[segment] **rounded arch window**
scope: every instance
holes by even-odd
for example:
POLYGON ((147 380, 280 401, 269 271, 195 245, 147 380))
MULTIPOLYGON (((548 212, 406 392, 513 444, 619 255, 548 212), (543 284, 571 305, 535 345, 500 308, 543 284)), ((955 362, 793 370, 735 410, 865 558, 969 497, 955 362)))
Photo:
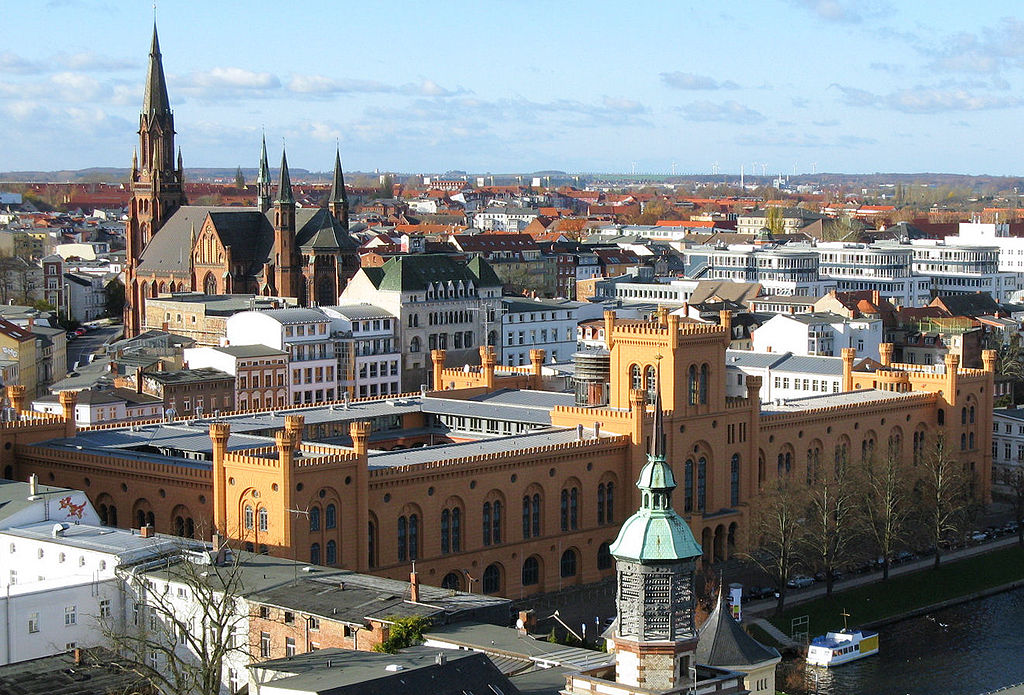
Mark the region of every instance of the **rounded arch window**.
POLYGON ((522 584, 525 586, 535 585, 539 583, 539 575, 540 569, 538 560, 535 556, 531 556, 524 561, 522 569, 522 584))
POLYGON ((569 549, 562 553, 560 564, 560 576, 563 578, 575 577, 577 573, 577 556, 575 550, 569 549))

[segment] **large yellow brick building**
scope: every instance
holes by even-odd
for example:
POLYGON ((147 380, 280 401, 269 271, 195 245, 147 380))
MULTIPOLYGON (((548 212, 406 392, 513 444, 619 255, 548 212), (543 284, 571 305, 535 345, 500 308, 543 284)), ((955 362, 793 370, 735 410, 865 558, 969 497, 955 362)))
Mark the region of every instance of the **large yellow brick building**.
POLYGON ((936 368, 891 363, 891 346, 882 345, 880 362, 856 372, 853 350, 844 352, 843 391, 775 404, 758 402, 759 378, 746 377, 748 398, 727 398, 725 352, 731 330, 727 314, 720 326, 686 323, 661 311, 655 321, 622 321, 607 313, 607 403, 577 404, 575 395, 540 391, 542 354, 528 367, 500 367, 486 347, 479 367, 444 369, 444 354, 436 352, 434 382, 445 390, 274 411, 238 413, 215 420, 188 420, 76 431, 71 423, 28 419, 0 427, 0 461, 5 477, 23 479, 35 472, 46 482, 85 490, 108 523, 125 526, 153 523, 158 531, 209 536, 214 528, 242 543, 271 553, 400 578, 407 576, 412 560, 426 583, 517 596, 598 580, 614 572, 609 546, 624 518, 640 504, 635 483, 649 451, 653 409, 647 402, 658 383, 664 400, 665 453, 678 481, 674 504, 689 524, 708 561, 726 558, 743 542, 750 504, 762 484, 778 475, 805 475, 808 462, 862 454, 889 445, 909 462, 941 433, 974 474, 983 497, 990 487, 993 353, 985 353, 985 369, 960 369, 955 356, 936 368))

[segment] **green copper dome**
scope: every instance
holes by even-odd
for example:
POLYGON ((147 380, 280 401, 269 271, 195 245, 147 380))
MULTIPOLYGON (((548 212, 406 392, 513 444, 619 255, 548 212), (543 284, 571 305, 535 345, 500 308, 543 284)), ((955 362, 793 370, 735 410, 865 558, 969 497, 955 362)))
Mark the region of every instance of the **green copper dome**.
POLYGON ((702 549, 695 539, 686 521, 678 515, 672 506, 671 496, 676 484, 673 472, 664 455, 664 448, 660 391, 655 397, 652 439, 654 448, 640 474, 636 485, 641 491, 641 507, 625 521, 616 539, 610 548, 611 555, 619 559, 640 562, 661 562, 696 558, 702 555, 702 549))

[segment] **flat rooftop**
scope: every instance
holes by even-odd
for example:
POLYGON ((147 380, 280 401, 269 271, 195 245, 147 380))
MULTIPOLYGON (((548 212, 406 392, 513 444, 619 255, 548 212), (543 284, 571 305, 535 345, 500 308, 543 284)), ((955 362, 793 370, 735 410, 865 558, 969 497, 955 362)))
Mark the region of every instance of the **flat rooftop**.
POLYGON ((873 389, 866 389, 840 393, 824 394, 817 396, 793 399, 786 399, 776 403, 763 403, 761 407, 761 414, 766 415, 846 405, 855 405, 894 400, 902 400, 921 395, 920 392, 903 393, 873 389))

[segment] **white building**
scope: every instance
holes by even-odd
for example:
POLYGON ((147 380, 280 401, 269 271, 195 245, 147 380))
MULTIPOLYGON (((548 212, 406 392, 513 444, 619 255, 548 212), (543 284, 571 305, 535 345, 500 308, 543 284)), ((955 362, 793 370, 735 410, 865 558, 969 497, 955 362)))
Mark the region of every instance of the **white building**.
POLYGON ((851 347, 857 350, 858 355, 879 360, 879 345, 883 340, 883 328, 881 319, 848 319, 837 314, 813 312, 800 314, 777 314, 755 330, 752 337, 752 348, 754 352, 771 352, 780 353, 789 352, 795 355, 840 356, 842 348, 851 347))
POLYGON ((960 222, 959 227, 959 236, 946 237, 945 243, 966 246, 978 246, 995 247, 999 248, 998 269, 1003 272, 1011 272, 1019 275, 1024 274, 1024 237, 1010 236, 1010 224, 1004 223, 960 222))
POLYGON ((1019 282, 1017 272, 1000 272, 1000 249, 996 246, 949 244, 928 240, 911 242, 914 255, 913 268, 915 273, 931 280, 933 294, 940 296, 985 292, 998 302, 1008 302, 1013 300, 1019 288, 1019 282))
POLYGON ((65 272, 63 281, 65 306, 57 308, 66 312, 70 319, 84 322, 91 321, 103 317, 106 311, 106 295, 103 277, 69 272, 65 272))
POLYGON ((295 405, 332 401, 340 398, 337 369, 336 341, 331 332, 331 319, 318 309, 289 308, 263 311, 245 311, 229 317, 226 323, 228 344, 233 345, 263 345, 288 353, 289 371, 288 386, 290 395, 289 402, 295 405))
POLYGON ((332 321, 332 330, 339 341, 338 360, 339 387, 346 390, 355 397, 368 397, 401 393, 401 380, 400 369, 401 355, 398 349, 396 337, 397 318, 385 310, 370 303, 320 307, 332 321))
MULTIPOLYGON (((83 427, 112 422, 142 419, 158 419, 164 415, 163 400, 148 394, 122 388, 116 388, 110 390, 88 389, 79 392, 75 406, 75 417, 77 426, 83 427)), ((32 409, 38 412, 61 415, 63 410, 56 393, 35 399, 32 403, 32 409)))
POLYGON ((730 397, 747 397, 746 375, 761 377, 760 402, 765 403, 840 392, 842 388, 843 365, 841 357, 806 356, 789 353, 770 353, 728 349, 726 353, 726 395, 730 397))
POLYGON ((485 231, 492 230, 510 232, 520 232, 540 215, 537 209, 508 206, 488 207, 479 210, 473 214, 472 221, 475 228, 485 231))
POLYGON ((993 485, 1001 485, 1004 478, 1005 473, 1024 471, 1024 409, 1015 407, 993 409, 993 426, 992 451, 993 466, 992 479, 993 485))
POLYGON ((530 365, 530 350, 541 349, 546 351, 545 361, 554 363, 570 359, 577 346, 577 326, 580 319, 579 312, 594 307, 585 318, 595 318, 601 307, 567 300, 546 300, 512 297, 504 297, 502 301, 501 332, 502 338, 499 359, 508 366, 530 365))
POLYGON ((735 245, 723 250, 713 250, 708 255, 708 278, 761 284, 766 294, 779 295, 800 295, 821 296, 836 288, 835 281, 819 275, 819 255, 811 248, 759 247, 747 245, 735 245))
POLYGON ((914 250, 908 246, 895 246, 881 247, 874 245, 836 242, 818 243, 814 249, 819 255, 819 272, 821 276, 834 280, 837 291, 858 291, 863 290, 878 291, 880 296, 899 306, 910 307, 926 306, 931 300, 932 278, 913 273, 914 250))

